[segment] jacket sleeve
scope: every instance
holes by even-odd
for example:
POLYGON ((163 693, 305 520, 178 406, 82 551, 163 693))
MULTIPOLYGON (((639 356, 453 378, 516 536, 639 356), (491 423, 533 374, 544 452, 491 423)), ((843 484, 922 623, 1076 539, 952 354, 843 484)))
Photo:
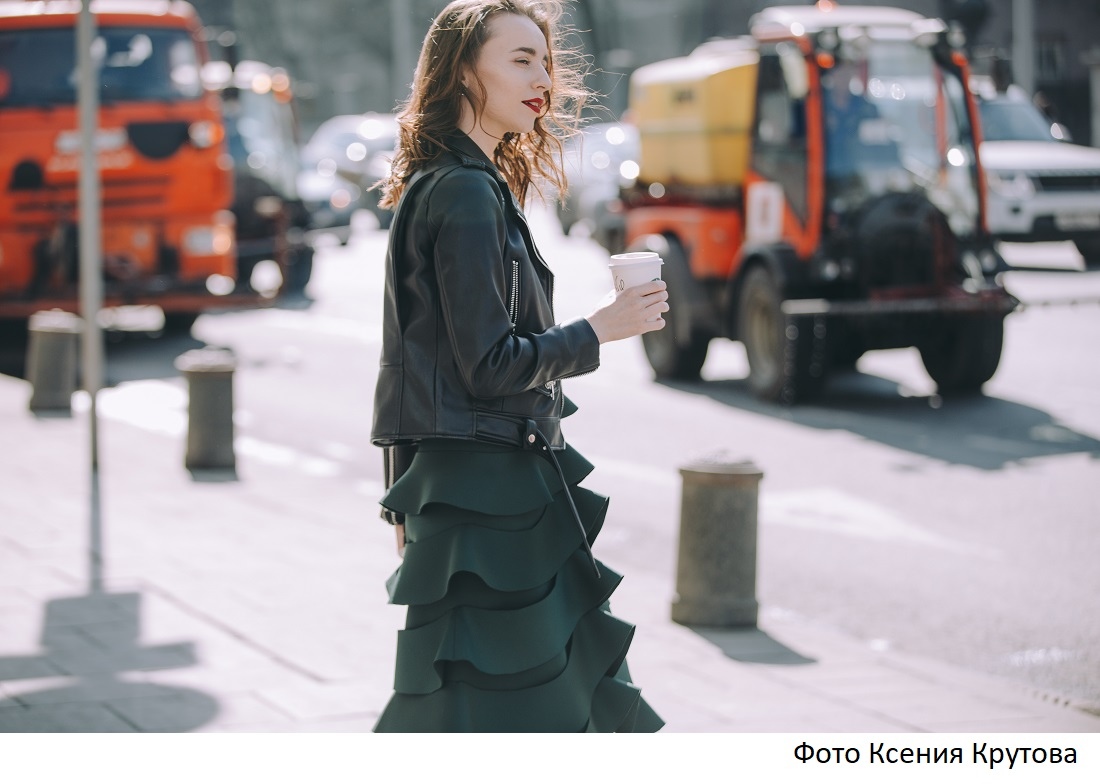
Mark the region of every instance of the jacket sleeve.
POLYGON ((513 334, 507 303, 508 294, 504 255, 507 247, 507 224, 499 192, 487 173, 463 167, 445 175, 432 190, 428 206, 430 224, 436 232, 434 258, 444 324, 459 364, 458 373, 473 396, 485 398, 516 394, 554 380, 594 370, 599 364, 599 341, 585 318, 550 327, 540 334, 513 334))

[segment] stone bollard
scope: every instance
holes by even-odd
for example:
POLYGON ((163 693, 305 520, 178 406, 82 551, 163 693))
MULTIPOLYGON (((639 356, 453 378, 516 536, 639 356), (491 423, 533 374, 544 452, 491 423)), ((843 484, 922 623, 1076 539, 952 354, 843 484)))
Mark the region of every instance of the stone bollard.
POLYGON ((74 314, 58 310, 36 312, 29 319, 26 365, 27 379, 33 388, 29 404, 30 411, 71 412, 71 398, 77 386, 78 338, 83 328, 82 319, 74 314))
POLYGON ((233 409, 233 376, 236 366, 235 356, 229 350, 210 348, 190 350, 176 358, 175 365, 188 381, 189 394, 187 443, 185 465, 186 469, 235 469, 233 409))
POLYGON ((755 626, 758 618, 758 603, 755 596, 756 578, 758 492, 763 473, 751 462, 728 461, 722 456, 703 459, 681 468, 682 496, 675 599, 672 605, 671 620, 686 625, 721 627, 755 626))

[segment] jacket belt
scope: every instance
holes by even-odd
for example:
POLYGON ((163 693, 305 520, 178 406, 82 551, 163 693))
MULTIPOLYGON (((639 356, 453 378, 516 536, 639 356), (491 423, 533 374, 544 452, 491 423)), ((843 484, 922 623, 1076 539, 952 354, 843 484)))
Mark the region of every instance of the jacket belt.
POLYGON ((541 445, 540 441, 544 441, 551 450, 560 450, 566 448, 559 417, 527 418, 517 415, 480 411, 475 411, 476 439, 529 449, 541 445))

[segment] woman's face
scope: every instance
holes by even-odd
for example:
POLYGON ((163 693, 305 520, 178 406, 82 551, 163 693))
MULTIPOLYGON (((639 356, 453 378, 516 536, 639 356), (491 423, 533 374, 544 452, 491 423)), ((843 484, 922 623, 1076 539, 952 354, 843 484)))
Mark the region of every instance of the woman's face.
POLYGON ((547 70, 549 59, 546 38, 536 24, 524 15, 504 13, 489 20, 489 36, 481 50, 473 74, 466 74, 464 80, 468 92, 476 92, 478 79, 484 87, 484 103, 480 115, 476 117, 469 102, 464 102, 459 127, 474 139, 482 149, 491 152, 506 133, 528 133, 533 131, 535 120, 545 112, 551 83, 547 70))

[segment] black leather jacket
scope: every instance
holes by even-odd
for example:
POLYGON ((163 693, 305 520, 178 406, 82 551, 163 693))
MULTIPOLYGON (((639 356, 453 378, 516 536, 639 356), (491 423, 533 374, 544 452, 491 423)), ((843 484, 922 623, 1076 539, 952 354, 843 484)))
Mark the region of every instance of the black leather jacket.
POLYGON ((381 447, 434 437, 472 439, 526 447, 534 444, 531 428, 536 427, 555 449, 564 447, 559 421, 566 404, 559 379, 593 371, 599 366, 599 341, 585 318, 556 326, 552 306, 554 276, 535 248, 526 219, 502 177, 473 142, 462 133, 449 139, 450 150, 412 177, 404 192, 391 227, 386 269, 382 357, 375 398, 372 442, 381 447))

